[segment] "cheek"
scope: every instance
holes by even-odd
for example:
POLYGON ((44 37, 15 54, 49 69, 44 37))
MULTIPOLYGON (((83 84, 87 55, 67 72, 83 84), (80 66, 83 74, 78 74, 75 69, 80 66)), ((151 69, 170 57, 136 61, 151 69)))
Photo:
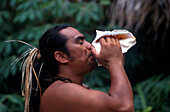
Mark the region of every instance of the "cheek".
POLYGON ((70 53, 70 59, 71 61, 75 60, 80 61, 86 61, 87 59, 87 52, 88 52, 85 46, 84 45, 74 44, 67 44, 68 49, 70 53))
POLYGON ((80 45, 79 45, 75 48, 74 52, 75 51, 74 53, 78 55, 80 55, 80 57, 87 55, 87 51, 85 47, 80 45))
POLYGON ((71 50, 70 55, 70 60, 86 60, 87 52, 87 50, 83 49, 79 47, 80 48, 71 49, 70 52, 71 50))

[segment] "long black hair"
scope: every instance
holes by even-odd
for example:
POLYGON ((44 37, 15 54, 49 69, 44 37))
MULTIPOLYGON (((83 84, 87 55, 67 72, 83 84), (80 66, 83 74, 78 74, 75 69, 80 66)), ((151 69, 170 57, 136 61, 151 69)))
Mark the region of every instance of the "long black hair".
MULTIPOLYGON (((42 36, 39 42, 40 58, 36 59, 34 62, 34 67, 37 74, 39 74, 40 67, 41 69, 41 71, 39 79, 42 91, 42 95, 46 89, 55 81, 55 77, 56 77, 59 71, 58 70, 58 65, 59 63, 56 59, 55 61, 54 55, 55 51, 61 51, 69 56, 70 55, 68 50, 66 46, 66 41, 69 39, 64 35, 59 32, 59 31, 68 27, 70 27, 67 25, 58 25, 56 26, 51 28, 46 31, 42 36), (42 69, 41 67, 42 63, 43 63, 42 69)), ((32 91, 29 106, 29 111, 32 112, 38 112, 39 110, 40 101, 40 97, 39 90, 37 92, 35 88, 37 87, 37 82, 34 76, 32 80, 33 83, 32 88, 33 88, 32 91)))

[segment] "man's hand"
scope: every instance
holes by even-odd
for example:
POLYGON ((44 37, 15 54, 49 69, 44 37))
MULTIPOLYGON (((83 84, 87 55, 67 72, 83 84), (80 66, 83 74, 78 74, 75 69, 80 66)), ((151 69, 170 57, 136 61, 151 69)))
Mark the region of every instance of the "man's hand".
POLYGON ((99 62, 100 63, 106 66, 109 66, 110 63, 117 62, 122 62, 123 58, 123 56, 120 45, 119 40, 115 38, 109 37, 105 37, 107 38, 102 38, 99 40, 101 45, 101 49, 100 53, 98 53, 96 52, 94 47, 92 47, 92 52, 95 57, 99 62))

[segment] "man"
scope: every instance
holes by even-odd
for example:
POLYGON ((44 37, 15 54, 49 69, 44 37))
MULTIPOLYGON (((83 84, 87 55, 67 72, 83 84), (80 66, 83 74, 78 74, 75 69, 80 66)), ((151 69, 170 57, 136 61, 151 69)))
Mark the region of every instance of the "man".
MULTIPOLYGON (((101 49, 100 53, 97 53, 92 45, 86 41, 84 35, 77 30, 71 27, 68 26, 61 28, 57 31, 60 35, 59 37, 63 36, 65 39, 65 43, 66 51, 57 50, 51 54, 48 54, 42 51, 42 49, 47 49, 46 51, 50 52, 53 50, 48 50, 50 45, 50 48, 54 42, 49 40, 50 35, 46 33, 44 35, 40 41, 40 51, 44 60, 50 58, 46 56, 53 56, 55 60, 46 62, 47 63, 51 63, 56 61, 58 68, 56 76, 61 78, 55 81, 46 89, 41 98, 40 103, 40 111, 43 112, 134 112, 133 94, 131 86, 125 72, 122 61, 123 57, 118 39, 108 37, 106 38, 102 38, 99 40, 101 45, 101 49), (97 67, 97 62, 96 64, 95 58, 102 64, 108 67, 110 73, 111 83, 110 88, 108 94, 100 91, 94 90, 88 88, 83 85, 83 80, 86 74, 90 72, 97 67), (51 42, 52 44, 49 44, 48 47, 44 45, 48 42, 51 42), (41 44, 45 38, 46 40, 45 44, 41 44), (59 80, 64 79, 65 80, 59 80)), ((64 44, 63 44, 55 48, 64 47, 64 44)), ((60 39, 55 42, 61 41, 60 39)), ((50 34, 55 34, 54 32, 50 34)))

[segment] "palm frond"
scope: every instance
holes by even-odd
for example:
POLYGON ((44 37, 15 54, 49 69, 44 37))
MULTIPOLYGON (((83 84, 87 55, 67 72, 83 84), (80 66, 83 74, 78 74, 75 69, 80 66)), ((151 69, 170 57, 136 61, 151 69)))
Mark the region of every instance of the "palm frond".
POLYGON ((22 43, 29 46, 33 48, 35 48, 35 47, 23 41, 19 40, 7 40, 4 42, 17 42, 22 43))
MULTIPOLYGON (((25 110, 23 111, 28 112, 29 112, 29 104, 31 95, 32 85, 32 77, 33 73, 36 79, 37 83, 37 84, 39 88, 40 92, 40 98, 42 94, 41 91, 41 87, 38 79, 41 70, 40 69, 39 74, 37 78, 37 75, 33 66, 33 63, 39 52, 39 50, 31 45, 23 41, 17 40, 9 40, 4 42, 19 42, 29 46, 30 48, 19 56, 11 65, 13 65, 12 69, 14 66, 15 68, 15 66, 18 62, 19 61, 22 59, 24 59, 22 63, 21 62, 22 74, 22 83, 21 81, 22 94, 25 98, 25 110)), ((42 69, 42 66, 41 67, 42 69)))
POLYGON ((122 27, 127 29, 134 33, 135 37, 137 35, 141 37, 144 42, 142 43, 147 43, 147 50, 152 44, 153 48, 160 47, 162 47, 166 41, 169 37, 170 21, 170 1, 168 0, 115 0, 117 1, 113 1, 106 13, 107 13, 107 17, 111 20, 109 20, 110 25, 108 26, 114 26, 114 24, 116 24, 120 27, 122 28, 122 27))
POLYGON ((169 93, 170 95, 170 86, 169 79, 170 81, 170 76, 166 76, 166 77, 162 75, 158 75, 160 76, 154 76, 149 79, 146 80, 142 82, 137 84, 134 88, 135 94, 136 92, 135 97, 135 108, 138 110, 144 110, 150 108, 152 110, 161 110, 162 106, 163 105, 167 103, 166 101, 168 98, 169 93))

